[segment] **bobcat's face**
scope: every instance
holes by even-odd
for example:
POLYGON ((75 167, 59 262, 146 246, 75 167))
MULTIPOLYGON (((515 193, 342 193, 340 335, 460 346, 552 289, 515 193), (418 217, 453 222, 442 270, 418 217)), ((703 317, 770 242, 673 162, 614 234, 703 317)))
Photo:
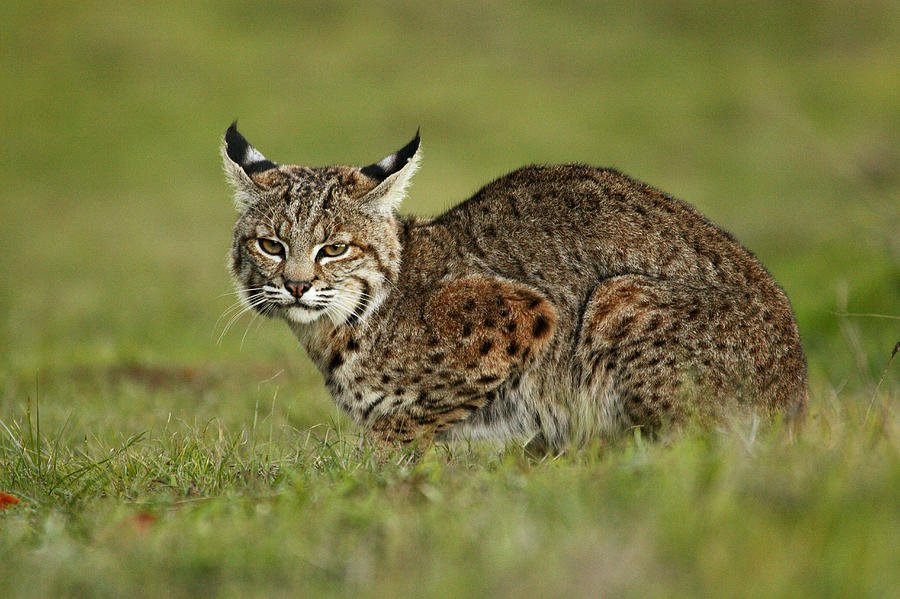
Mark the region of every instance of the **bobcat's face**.
POLYGON ((364 180, 355 169, 285 169, 272 179, 278 180, 274 186, 246 208, 236 223, 231 258, 231 269, 244 301, 262 314, 282 317, 297 323, 308 323, 326 315, 336 324, 355 322, 377 306, 383 296, 385 286, 395 275, 399 267, 400 245, 393 215, 367 211, 361 200, 374 185, 364 180))
POLYGON ((255 150, 232 127, 226 135, 226 168, 235 186, 240 215, 235 225, 230 260, 230 267, 239 295, 246 305, 264 315, 283 318, 295 323, 310 323, 326 315, 334 324, 354 324, 376 309, 399 272, 401 246, 394 209, 401 198, 417 157, 418 136, 410 146, 374 165, 364 168, 346 167, 310 168, 274 165, 255 150))

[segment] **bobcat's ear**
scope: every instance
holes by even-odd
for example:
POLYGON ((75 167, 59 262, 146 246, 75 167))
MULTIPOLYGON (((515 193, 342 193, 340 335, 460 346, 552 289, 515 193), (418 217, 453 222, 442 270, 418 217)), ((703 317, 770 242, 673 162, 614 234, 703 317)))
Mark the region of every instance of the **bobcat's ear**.
POLYGON ((420 148, 420 137, 418 129, 415 137, 401 149, 378 162, 360 169, 361 173, 376 182, 376 187, 362 199, 366 204, 381 212, 391 212, 397 208, 404 197, 412 176, 418 167, 421 155, 420 148))
POLYGON ((254 200, 254 192, 263 187, 255 180, 254 175, 275 168, 276 164, 269 160, 251 145, 238 131, 235 122, 226 130, 222 146, 222 154, 226 175, 235 190, 235 201, 238 208, 244 208, 254 200))

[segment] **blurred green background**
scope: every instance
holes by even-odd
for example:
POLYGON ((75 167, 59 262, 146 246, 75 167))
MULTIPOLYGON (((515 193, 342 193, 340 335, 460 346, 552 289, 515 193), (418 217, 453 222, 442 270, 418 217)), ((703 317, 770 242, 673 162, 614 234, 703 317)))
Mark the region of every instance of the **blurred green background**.
POLYGON ((847 345, 836 313, 844 310, 898 316, 900 240, 898 6, 895 2, 641 3, 480 2, 476 3, 214 2, 163 5, 127 2, 7 2, 0 8, 3 164, 0 174, 0 309, 4 375, 128 361, 192 365, 284 359, 305 364, 283 327, 270 323, 248 335, 240 352, 241 326, 218 346, 210 342, 230 285, 223 265, 233 217, 217 151, 221 133, 235 117, 249 140, 278 162, 366 164, 397 148, 421 125, 425 160, 404 210, 432 215, 463 199, 491 179, 525 163, 583 162, 618 168, 696 205, 755 251, 789 293, 795 305, 815 378, 834 387, 859 374, 853 351, 863 351, 869 376, 882 366, 900 329, 896 320, 854 317, 861 347, 847 345))
POLYGON ((151 594, 171 591, 153 568, 173 568, 183 597, 201 594, 206 580, 242 576, 252 590, 257 576, 317 575, 326 589, 338 571, 361 590, 372 577, 354 574, 360 563, 383 567, 383 577, 413 591, 423 575, 437 594, 469 588, 451 564, 472 554, 510 566, 497 581, 471 570, 469 584, 528 591, 546 558, 535 546, 557 548, 558 590, 590 588, 596 574, 576 559, 575 582, 564 580, 562 564, 583 549, 606 564, 606 576, 643 571, 690 596, 727 578, 736 590, 766 561, 775 589, 860 589, 890 588, 882 574, 896 530, 896 440, 878 445, 881 458, 869 463, 870 408, 877 396, 896 397, 896 366, 884 368, 900 332, 900 8, 898 2, 335 2, 7 2, 0 7, 0 421, 10 427, 1 448, 0 488, 26 497, 30 515, 0 519, 7 554, 27 544, 42 550, 8 562, 21 591, 107 589, 126 579, 151 594), (696 205, 758 254, 794 302, 810 364, 814 426, 803 451, 774 455, 765 469, 742 453, 692 445, 615 454, 610 463, 520 473, 516 464, 496 473, 455 461, 456 475, 421 472, 386 480, 337 456, 335 470, 321 469, 322 457, 299 442, 311 426, 346 423, 331 404, 319 377, 282 323, 242 320, 218 342, 231 288, 225 263, 234 215, 219 156, 220 136, 235 117, 245 135, 272 160, 305 164, 367 164, 400 147, 421 126, 424 160, 403 210, 430 216, 464 199, 486 182, 526 163, 582 162, 614 167, 696 205), (45 431, 71 460, 100 460, 132 434, 148 431, 145 441, 88 486, 52 485, 23 448, 38 399, 45 431), (239 499, 171 513, 155 543, 133 542, 108 522, 140 504, 231 494, 239 499), (257 561, 206 550, 209 521, 238 548, 263 529, 249 551, 257 561), (430 544, 449 512, 461 523, 477 504, 485 507, 475 533, 458 525, 444 545, 430 544), (223 447, 228 431, 256 439, 258 418, 270 431, 267 452, 223 447), (629 539, 639 530, 632 570, 618 570, 616 539, 629 539), (838 442, 842 411, 846 405, 865 413, 865 424, 838 442), (376 527, 397 552, 364 554, 368 527, 376 527), (288 503, 274 520, 252 494, 275 491, 288 503), (754 538, 755 559, 725 568, 721 559, 754 538), (127 579, 112 565, 122 552, 147 568, 127 579), (286 492, 266 473, 279 464, 293 467, 286 492), (425 554, 436 569, 404 579, 414 558, 425 554), (483 543, 493 522, 509 532, 505 546, 483 543), (75 585, 43 588, 42 567, 75 585), (689 508, 708 499, 721 527, 689 508), (106 568, 108 587, 96 586, 85 564, 106 568), (707 492, 719 472, 731 473, 722 495, 707 492), (261 464, 246 484, 246 452, 261 464), (822 500, 803 520, 795 505, 822 500), (857 506, 873 497, 867 517, 857 519, 857 506), (72 546, 87 547, 87 558, 72 560, 72 546), (314 560, 292 571, 293 554, 314 560), (68 536, 58 533, 57 510, 62 510, 68 536), (308 508, 321 515, 321 526, 303 516, 308 508), (772 536, 792 539, 773 553, 772 536), (597 511, 597 496, 619 511, 597 511), (661 496, 642 494, 654 485, 667 489, 661 496))

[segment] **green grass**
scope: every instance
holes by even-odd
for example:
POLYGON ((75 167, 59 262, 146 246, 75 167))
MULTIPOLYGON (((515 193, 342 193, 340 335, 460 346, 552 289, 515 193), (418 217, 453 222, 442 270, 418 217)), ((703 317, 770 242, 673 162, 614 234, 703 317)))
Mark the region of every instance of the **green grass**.
POLYGON ((137 4, 9 2, 0 7, 0 158, 0 471, 0 489, 22 500, 0 513, 0 596, 396 595, 891 596, 900 588, 900 451, 896 410, 899 358, 888 362, 900 335, 900 145, 900 11, 894 2, 777 3, 593 3, 318 4, 197 3, 163 9, 137 4), (284 326, 243 320, 217 343, 230 288, 224 263, 233 215, 217 152, 220 134, 236 116, 248 138, 276 161, 368 163, 401 146, 421 125, 425 158, 404 210, 434 215, 505 171, 530 162, 584 162, 617 167, 695 204, 755 250, 793 299, 809 360, 812 398, 807 426, 791 442, 783 431, 745 423, 651 445, 635 437, 544 462, 528 461, 519 447, 437 446, 418 463, 380 462, 357 445, 358 431, 334 409, 318 376, 284 326))

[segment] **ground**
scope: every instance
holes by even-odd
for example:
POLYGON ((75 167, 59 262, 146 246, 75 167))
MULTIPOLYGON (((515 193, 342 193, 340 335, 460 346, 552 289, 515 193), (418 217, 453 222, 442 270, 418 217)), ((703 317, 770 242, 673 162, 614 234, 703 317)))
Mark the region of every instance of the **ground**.
POLYGON ((11 2, 0 8, 0 128, 4 133, 0 182, 0 494, 0 596, 84 596, 310 595, 521 596, 891 596, 900 590, 900 449, 896 408, 899 358, 889 361, 900 335, 900 167, 900 72, 900 13, 894 2, 664 3, 557 4, 505 3, 271 4, 264 9, 230 1, 161 9, 138 4, 11 2), (555 459, 530 460, 519 446, 437 446, 415 465, 399 454, 384 464, 358 445, 358 430, 332 407, 321 379, 283 325, 242 318, 226 334, 217 318, 233 304, 225 263, 233 214, 218 156, 219 137, 236 116, 249 140, 279 162, 367 164, 398 148, 421 126, 424 158, 404 211, 435 215, 493 178, 526 163, 579 162, 612 166, 694 203, 756 252, 793 300, 810 365, 811 401, 806 427, 796 435, 765 423, 741 422, 649 443, 637 433, 555 459))

